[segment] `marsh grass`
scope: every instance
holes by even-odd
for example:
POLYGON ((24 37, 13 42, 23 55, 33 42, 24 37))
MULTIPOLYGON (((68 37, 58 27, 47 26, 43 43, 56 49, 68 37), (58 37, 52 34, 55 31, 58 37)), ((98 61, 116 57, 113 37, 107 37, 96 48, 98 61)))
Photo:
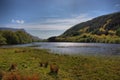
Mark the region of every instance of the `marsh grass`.
MULTIPOLYGON (((49 53, 47 50, 40 49, 36 49, 25 47, 27 48, 8 48, 10 49, 2 48, 0 50, 0 67, 1 73, 0 71, 0 77, 5 78, 5 76, 12 78, 15 76, 19 78, 19 79, 16 80, 24 80, 20 78, 26 78, 25 80, 120 80, 120 56, 86 56, 76 55, 62 55, 49 53), (49 74, 50 72, 50 64, 54 64, 53 63, 57 64, 59 67, 59 69, 58 74, 49 74), (49 62, 48 66, 46 68, 44 67, 40 67, 40 62, 49 62), (15 70, 13 71, 9 71, 9 69, 13 63, 17 65, 15 70), (4 76, 2 72, 4 72, 4 76)), ((15 80, 13 79, 7 79, 10 80, 15 80)), ((4 78, 3 80, 5 80, 4 78)))

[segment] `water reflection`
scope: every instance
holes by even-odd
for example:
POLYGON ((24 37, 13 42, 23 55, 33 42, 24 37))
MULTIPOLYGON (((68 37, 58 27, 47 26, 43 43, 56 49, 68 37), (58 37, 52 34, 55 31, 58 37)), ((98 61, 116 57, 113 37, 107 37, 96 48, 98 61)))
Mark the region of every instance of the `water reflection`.
POLYGON ((95 54, 100 55, 120 55, 120 44, 110 44, 96 43, 75 43, 69 42, 71 43, 65 42, 40 42, 38 43, 25 44, 21 45, 3 46, 1 47, 8 47, 6 48, 13 47, 24 47, 29 46, 37 48, 49 49, 51 52, 62 54, 78 54, 93 55, 97 55, 95 54))

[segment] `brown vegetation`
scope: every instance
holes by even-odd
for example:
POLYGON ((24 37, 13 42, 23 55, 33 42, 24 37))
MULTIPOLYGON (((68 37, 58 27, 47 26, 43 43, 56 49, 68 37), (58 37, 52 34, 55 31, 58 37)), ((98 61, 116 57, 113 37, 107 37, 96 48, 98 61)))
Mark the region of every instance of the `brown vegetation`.
POLYGON ((26 52, 26 50, 15 50, 15 53, 19 53, 26 52))
POLYGON ((1 70, 0 73, 0 80, 2 80, 2 79, 4 75, 4 74, 1 70))
POLYGON ((8 71, 16 70, 17 68, 17 64, 14 63, 13 65, 12 63, 8 71))
POLYGON ((40 80, 37 74, 36 76, 35 74, 30 76, 25 76, 18 74, 20 73, 14 72, 9 72, 5 74, 3 78, 3 80, 40 80))
POLYGON ((54 62, 54 64, 51 64, 50 67, 50 73, 58 74, 59 69, 58 64, 57 66, 54 62))

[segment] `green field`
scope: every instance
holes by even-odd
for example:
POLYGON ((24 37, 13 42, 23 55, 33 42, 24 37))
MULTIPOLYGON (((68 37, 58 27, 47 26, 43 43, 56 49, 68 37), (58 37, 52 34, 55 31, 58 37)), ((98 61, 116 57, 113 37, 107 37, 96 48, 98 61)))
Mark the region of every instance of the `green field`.
POLYGON ((5 48, 0 48, 0 78, 3 78, 0 80, 21 80, 20 77, 23 76, 27 76, 25 80, 120 80, 120 56, 106 56, 108 57, 102 56, 91 56, 73 55, 65 55, 55 54, 49 53, 47 50, 39 49, 26 48, 28 47, 24 48, 11 48, 7 49, 5 48), (58 74, 50 74, 50 64, 52 64, 55 63, 59 66, 59 69, 58 74), (48 68, 40 67, 40 62, 48 62, 48 68), (12 64, 16 64, 16 69, 11 71, 9 71, 10 67, 12 64), (8 79, 6 78, 11 78, 16 77, 16 79, 8 79))

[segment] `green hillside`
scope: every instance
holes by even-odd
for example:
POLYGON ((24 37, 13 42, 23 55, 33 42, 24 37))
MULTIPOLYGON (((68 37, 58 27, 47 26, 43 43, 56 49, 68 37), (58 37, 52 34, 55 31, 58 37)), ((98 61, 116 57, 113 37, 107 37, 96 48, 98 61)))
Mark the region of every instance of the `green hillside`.
POLYGON ((52 37, 47 40, 52 41, 61 41, 76 42, 95 42, 110 43, 120 43, 120 12, 116 12, 118 13, 113 13, 108 15, 104 15, 93 19, 86 22, 81 23, 76 25, 72 27, 66 31, 61 35, 57 37, 52 37))
POLYGON ((29 34, 24 30, 19 29, 21 30, 17 29, 6 29, 0 28, 0 45, 9 44, 21 44, 30 43, 36 41, 40 40, 39 39, 29 34))

